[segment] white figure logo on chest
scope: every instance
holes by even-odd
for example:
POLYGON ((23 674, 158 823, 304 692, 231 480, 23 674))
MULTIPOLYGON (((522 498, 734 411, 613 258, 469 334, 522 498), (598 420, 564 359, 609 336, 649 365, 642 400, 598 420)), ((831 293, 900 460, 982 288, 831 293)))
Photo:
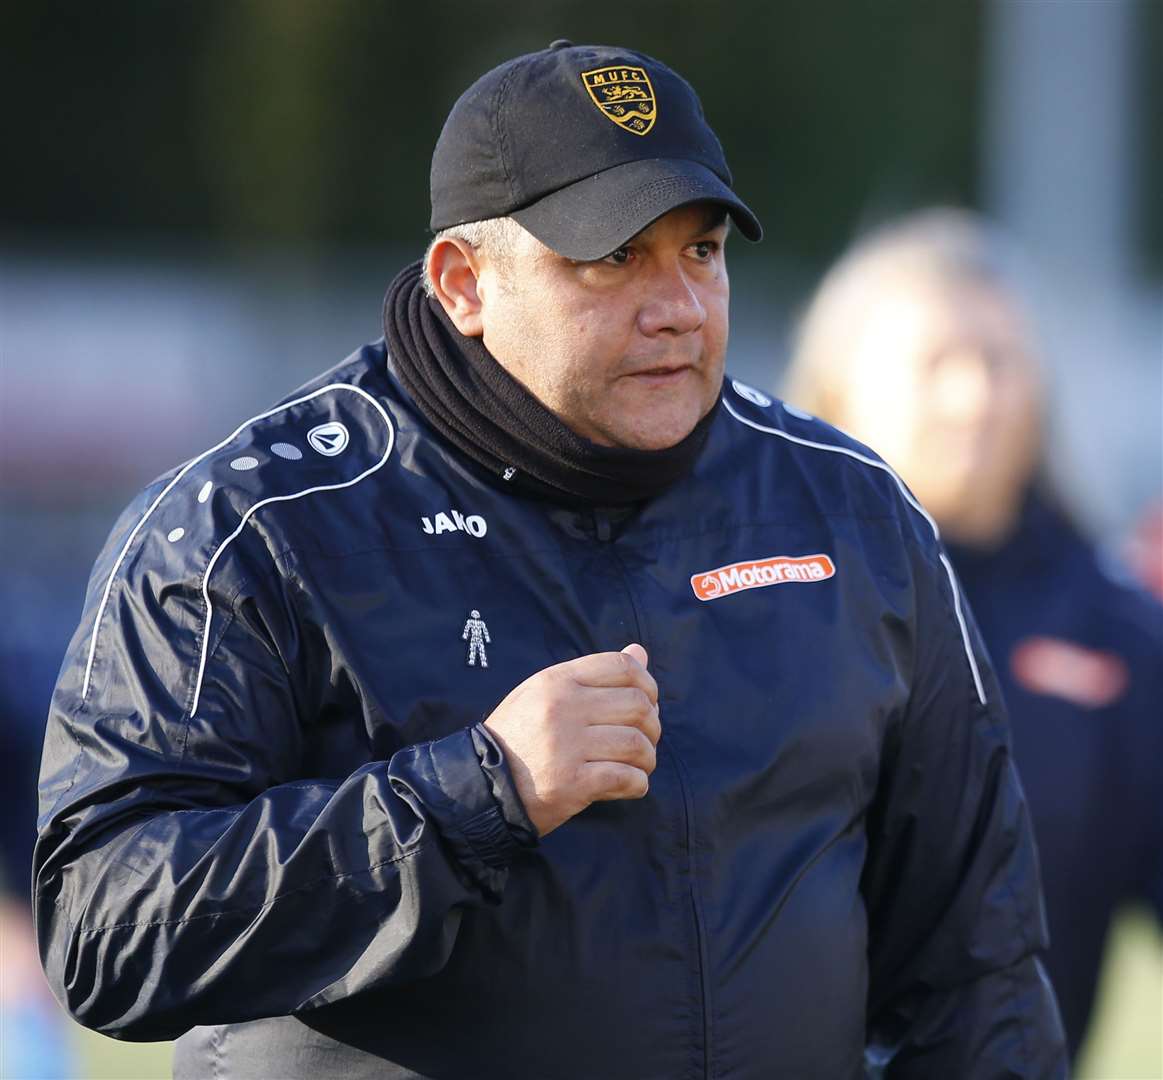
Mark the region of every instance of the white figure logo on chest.
POLYGON ((462 640, 469 643, 467 662, 468 666, 477 666, 478 659, 481 668, 488 668, 488 663, 485 645, 492 643, 487 626, 481 617, 479 610, 473 609, 462 631, 462 640))

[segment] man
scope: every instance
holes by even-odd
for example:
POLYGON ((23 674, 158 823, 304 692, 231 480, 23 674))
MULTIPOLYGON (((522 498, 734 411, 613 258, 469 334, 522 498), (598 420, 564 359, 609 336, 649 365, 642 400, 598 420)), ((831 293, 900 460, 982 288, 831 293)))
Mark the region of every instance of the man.
POLYGON ((980 623, 1014 719, 1013 737, 1039 845, 1052 945, 1045 961, 1057 993, 1072 1053, 1081 1046, 1092 1004, 1105 940, 1120 903, 1145 901, 1163 919, 1163 801, 1159 794, 1159 763, 1163 758, 1163 609, 1110 565, 1075 526, 1049 481, 1043 462, 1044 377, 1005 244, 989 225, 966 212, 934 209, 899 220, 862 239, 826 276, 808 310, 789 376, 788 397, 879 449, 937 519, 980 623))
POLYGON ((432 167, 432 245, 390 286, 384 338, 148 489, 121 521, 95 571, 89 605, 59 686, 46 748, 36 884, 43 957, 57 991, 83 1023, 129 1038, 178 1037, 178 1076, 505 1077, 854 1076, 869 1062, 897 1076, 1057 1075, 1062 1063, 1056 1008, 1035 957, 1043 942, 1035 858, 994 681, 930 526, 892 474, 860 447, 722 376, 728 324, 727 217, 751 240, 760 238, 691 87, 659 62, 629 50, 558 43, 487 73, 457 101, 437 144, 432 167))

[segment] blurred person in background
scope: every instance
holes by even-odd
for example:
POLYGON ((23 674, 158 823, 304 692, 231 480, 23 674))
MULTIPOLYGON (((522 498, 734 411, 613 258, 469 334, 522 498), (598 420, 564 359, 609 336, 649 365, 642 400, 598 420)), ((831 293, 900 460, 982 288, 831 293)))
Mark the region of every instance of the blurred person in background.
POLYGON ((991 226, 965 211, 929 210, 886 225, 858 244, 827 274, 805 313, 785 388, 785 398, 865 442, 896 469, 937 522, 997 668, 1011 714, 1015 755, 1033 813, 1052 939, 1047 966, 1058 995, 1072 1053, 1076 1053, 1086 1031, 1106 935, 1119 905, 1144 900, 1163 918, 1163 808, 1158 767, 1163 758, 1163 608, 1114 569, 1084 535, 1048 481, 1045 457, 1045 378, 1007 245, 991 226))

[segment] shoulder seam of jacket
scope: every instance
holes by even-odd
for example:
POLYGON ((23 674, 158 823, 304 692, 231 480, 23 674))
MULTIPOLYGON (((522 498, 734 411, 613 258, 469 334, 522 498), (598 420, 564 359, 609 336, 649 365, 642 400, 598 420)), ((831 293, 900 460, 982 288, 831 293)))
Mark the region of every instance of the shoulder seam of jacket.
MULTIPOLYGON (((940 544, 940 532, 936 522, 911 493, 895 471, 885 462, 840 445, 818 442, 794 435, 778 428, 757 423, 740 414, 725 398, 723 404, 727 412, 737 421, 762 433, 777 436, 795 444, 809 448, 844 455, 870 467, 887 473, 894 481, 902 497, 928 524, 936 541, 940 544)), ((938 548, 938 558, 945 571, 952 592, 954 611, 979 701, 983 706, 988 703, 983 683, 973 649, 961 601, 960 591, 952 565, 944 551, 938 548)))
POLYGON ((395 429, 384 407, 367 391, 348 383, 332 383, 254 416, 240 424, 230 435, 183 465, 157 496, 128 536, 111 570, 94 620, 81 695, 82 703, 86 700, 89 692, 101 624, 117 574, 140 531, 167 495, 193 467, 228 445, 249 426, 330 391, 349 390, 366 399, 379 413, 388 430, 388 443, 382 458, 374 465, 351 480, 331 485, 320 485, 289 495, 272 497, 258 502, 247 511, 233 533, 222 542, 211 557, 203 577, 202 591, 206 609, 206 626, 204 630, 200 662, 189 714, 193 715, 197 706, 207 657, 208 629, 212 612, 208 592, 209 575, 223 550, 236 538, 255 511, 270 503, 290 500, 321 491, 334 490, 354 485, 386 464, 394 447, 395 429))

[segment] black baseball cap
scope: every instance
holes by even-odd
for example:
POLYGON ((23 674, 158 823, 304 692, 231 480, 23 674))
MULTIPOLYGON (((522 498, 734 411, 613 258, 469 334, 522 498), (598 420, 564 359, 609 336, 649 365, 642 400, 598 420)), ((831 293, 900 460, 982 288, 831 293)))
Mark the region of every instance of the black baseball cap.
POLYGON ((745 237, 755 242, 763 236, 759 220, 731 189, 732 179, 719 141, 707 123, 696 93, 684 79, 655 59, 626 48, 555 42, 545 50, 517 57, 486 73, 459 98, 448 116, 434 151, 431 172, 432 232, 468 222, 509 215, 554 252, 578 260, 603 258, 671 209, 701 200, 723 205, 745 237))

